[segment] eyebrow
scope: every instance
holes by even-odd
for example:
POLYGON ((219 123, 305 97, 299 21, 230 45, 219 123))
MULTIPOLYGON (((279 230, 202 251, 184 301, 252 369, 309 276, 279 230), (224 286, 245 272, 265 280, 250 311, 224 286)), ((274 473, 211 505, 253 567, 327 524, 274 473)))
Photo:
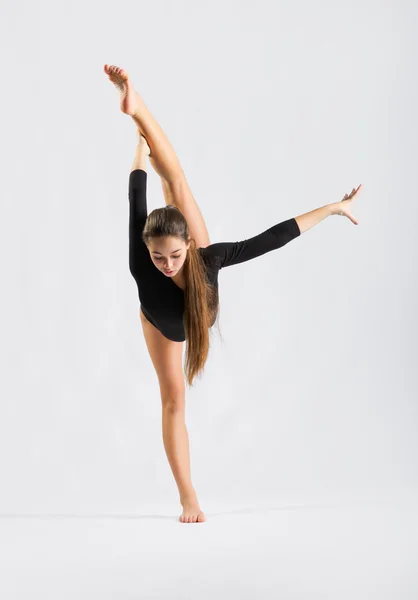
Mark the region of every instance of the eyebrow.
MULTIPOLYGON (((161 254, 159 255, 163 254, 157 251, 152 251, 153 254, 161 254)), ((181 250, 181 248, 176 250, 175 250, 170 253, 172 254, 181 250)))

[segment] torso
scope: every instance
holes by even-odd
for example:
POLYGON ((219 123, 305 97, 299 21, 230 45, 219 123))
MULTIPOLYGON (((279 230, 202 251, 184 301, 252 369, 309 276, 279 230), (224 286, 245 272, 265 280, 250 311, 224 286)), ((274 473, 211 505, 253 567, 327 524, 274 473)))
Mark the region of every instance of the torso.
MULTIPOLYGON (((141 319, 143 326, 150 330, 153 326, 164 336, 170 340, 180 342, 185 340, 184 316, 187 284, 182 273, 176 273, 175 278, 166 276, 154 267, 148 253, 147 256, 144 251, 143 261, 138 259, 138 268, 135 270, 135 263, 131 272, 136 280, 138 287, 138 293, 141 306, 141 319)), ((219 268, 217 262, 207 262, 209 282, 217 287, 217 279, 219 268)))

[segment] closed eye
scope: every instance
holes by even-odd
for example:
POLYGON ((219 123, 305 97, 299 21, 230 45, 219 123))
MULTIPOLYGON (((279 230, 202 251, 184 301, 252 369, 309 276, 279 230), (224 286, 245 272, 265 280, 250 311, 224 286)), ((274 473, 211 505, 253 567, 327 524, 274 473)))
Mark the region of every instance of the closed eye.
MULTIPOLYGON (((161 257, 155 257, 156 260, 160 260, 163 258, 161 257)), ((175 256, 172 257, 174 258, 178 258, 181 256, 179 255, 175 256)))

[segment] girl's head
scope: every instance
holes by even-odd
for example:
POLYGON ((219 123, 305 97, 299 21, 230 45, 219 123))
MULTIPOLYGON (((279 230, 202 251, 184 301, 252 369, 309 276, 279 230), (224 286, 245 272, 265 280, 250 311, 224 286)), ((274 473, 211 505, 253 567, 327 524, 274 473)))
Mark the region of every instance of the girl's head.
POLYGON ((156 209, 149 214, 142 234, 142 238, 148 249, 152 261, 157 269, 163 272, 166 277, 173 277, 181 271, 186 285, 184 292, 185 303, 184 322, 186 341, 185 371, 187 383, 191 386, 194 378, 202 372, 208 356, 209 348, 209 329, 216 321, 219 310, 219 303, 217 289, 209 283, 206 274, 206 267, 196 247, 195 239, 191 238, 187 222, 180 210, 172 204, 165 207, 156 209))
POLYGON ((186 241, 181 237, 176 237, 172 235, 162 235, 164 236, 150 238, 148 242, 148 248, 152 261, 156 267, 166 275, 172 277, 180 272, 186 260, 187 254, 191 241, 186 241))

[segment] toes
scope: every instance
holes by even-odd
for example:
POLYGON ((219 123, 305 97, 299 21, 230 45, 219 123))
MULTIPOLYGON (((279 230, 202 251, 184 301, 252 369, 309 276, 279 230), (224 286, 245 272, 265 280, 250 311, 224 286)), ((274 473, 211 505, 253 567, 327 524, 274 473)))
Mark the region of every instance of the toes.
POLYGON ((104 69, 107 75, 113 75, 114 73, 114 67, 111 65, 105 64, 104 69))
POLYGON ((125 70, 115 65, 105 65, 105 71, 109 76, 110 78, 117 79, 122 79, 126 81, 130 81, 129 80, 128 76, 125 70))
POLYGON ((185 523, 193 523, 206 521, 203 513, 199 513, 196 515, 186 516, 183 514, 179 517, 179 521, 185 523))

